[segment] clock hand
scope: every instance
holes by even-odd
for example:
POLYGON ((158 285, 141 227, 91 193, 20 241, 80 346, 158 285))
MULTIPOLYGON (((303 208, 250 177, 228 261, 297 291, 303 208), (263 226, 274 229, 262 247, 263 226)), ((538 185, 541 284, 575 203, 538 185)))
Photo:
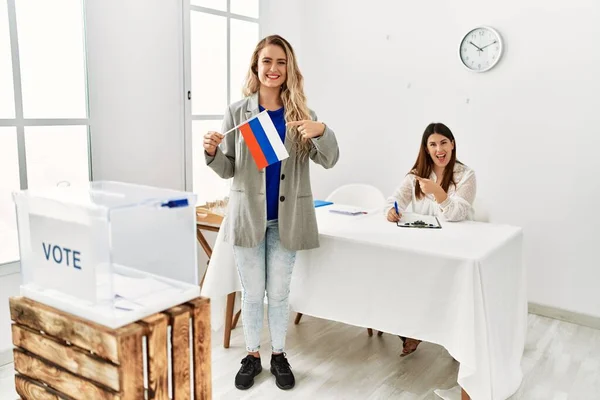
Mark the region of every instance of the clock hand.
POLYGON ((482 48, 479 47, 472 42, 470 42, 472 41, 468 42, 478 49, 478 51, 483 51, 482 48))
POLYGON ((485 48, 490 46, 498 42, 496 41, 493 42, 481 48, 481 50, 485 49, 485 48))

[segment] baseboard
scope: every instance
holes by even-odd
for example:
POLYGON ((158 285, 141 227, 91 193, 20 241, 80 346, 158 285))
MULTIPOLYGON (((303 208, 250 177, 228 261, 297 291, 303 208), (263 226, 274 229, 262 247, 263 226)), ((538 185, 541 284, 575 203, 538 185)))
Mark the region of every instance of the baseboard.
POLYGON ((565 310, 553 307, 529 302, 528 309, 529 313, 555 319, 600 330, 600 317, 565 310))
POLYGON ((0 351, 0 366, 1 366, 12 363, 13 361, 13 351, 12 347, 7 349, 3 350, 0 351))

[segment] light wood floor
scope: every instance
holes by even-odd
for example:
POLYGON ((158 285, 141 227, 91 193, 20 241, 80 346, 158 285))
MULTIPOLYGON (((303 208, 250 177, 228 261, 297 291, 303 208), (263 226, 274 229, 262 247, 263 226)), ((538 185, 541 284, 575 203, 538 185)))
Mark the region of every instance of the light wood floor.
MULTIPOLYGON (((297 382, 296 388, 286 393, 278 389, 269 371, 268 332, 265 327, 263 345, 266 351, 262 357, 263 371, 256 379, 255 386, 247 391, 238 391, 232 383, 245 352, 241 326, 233 331, 230 349, 222 348, 222 331, 213 334, 213 398, 217 400, 226 399, 372 399, 439 400, 432 390, 439 388, 450 388, 456 385, 458 363, 440 346, 422 343, 417 352, 406 358, 400 358, 401 342, 396 336, 368 337, 365 329, 305 316, 298 327, 290 323, 288 334, 287 351, 297 382)), ((600 331, 530 314, 526 348, 522 363, 525 377, 520 389, 511 399, 535 400, 600 400, 600 331)), ((0 367, 0 399, 15 399, 11 365, 0 367)))

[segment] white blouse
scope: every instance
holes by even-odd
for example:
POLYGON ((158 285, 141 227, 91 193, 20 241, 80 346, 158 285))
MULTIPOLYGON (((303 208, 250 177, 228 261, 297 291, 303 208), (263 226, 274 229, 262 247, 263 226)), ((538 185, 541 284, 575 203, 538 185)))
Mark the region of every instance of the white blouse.
MULTIPOLYGON (((387 199, 387 204, 384 212, 386 215, 389 210, 394 207, 394 201, 397 201, 399 211, 403 213, 412 202, 412 211, 419 214, 440 216, 449 221, 461 221, 467 219, 473 219, 473 204, 476 194, 476 179, 474 171, 468 167, 457 162, 454 167, 454 181, 456 185, 450 184, 447 194, 447 199, 441 204, 437 203, 433 195, 426 195, 418 200, 415 195, 415 177, 411 174, 407 175, 399 186, 394 192, 392 196, 387 199)), ((429 178, 435 182, 438 179, 433 171, 429 178)))

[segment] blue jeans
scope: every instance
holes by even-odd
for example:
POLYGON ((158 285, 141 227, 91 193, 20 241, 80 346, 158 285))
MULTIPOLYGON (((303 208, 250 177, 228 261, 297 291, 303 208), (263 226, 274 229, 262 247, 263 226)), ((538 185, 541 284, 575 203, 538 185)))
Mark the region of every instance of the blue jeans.
POLYGON ((242 319, 247 352, 254 352, 260 349, 260 339, 263 323, 265 289, 268 297, 268 321, 271 338, 272 351, 276 353, 284 351, 289 315, 289 293, 292 273, 297 252, 288 250, 281 245, 277 220, 272 220, 267 222, 265 238, 256 247, 250 248, 233 246, 236 263, 242 286, 242 319))

